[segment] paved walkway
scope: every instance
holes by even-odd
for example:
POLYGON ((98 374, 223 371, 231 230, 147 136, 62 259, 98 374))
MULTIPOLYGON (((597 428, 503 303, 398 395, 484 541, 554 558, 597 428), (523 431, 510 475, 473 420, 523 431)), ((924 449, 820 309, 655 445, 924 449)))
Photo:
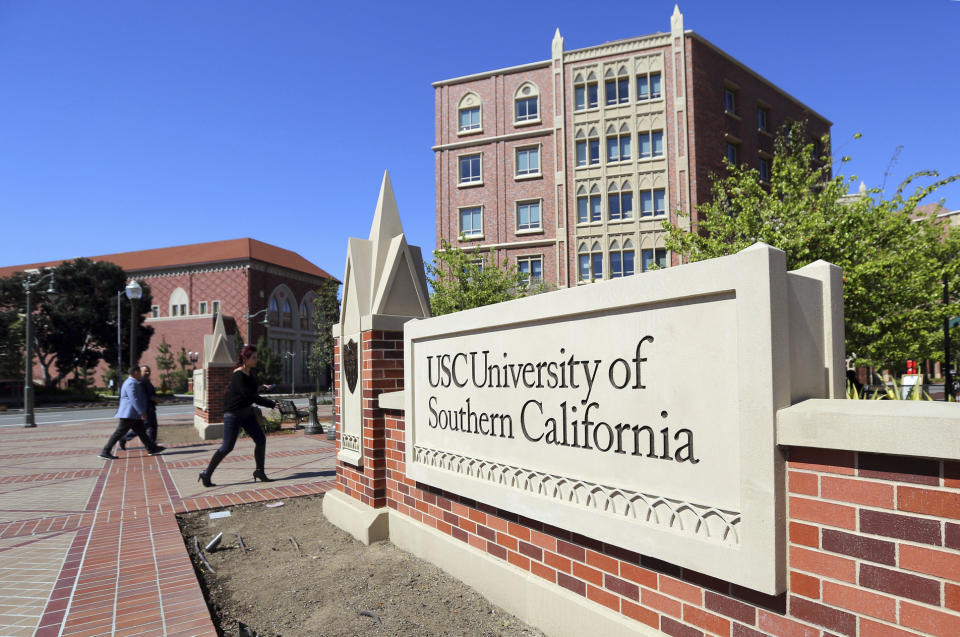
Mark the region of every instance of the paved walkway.
MULTIPOLYGON (((27 635, 217 635, 175 519, 177 513, 325 492, 335 481, 335 451, 325 436, 306 436, 299 432, 268 437, 266 471, 276 482, 252 484, 253 442, 244 436, 216 471, 216 488, 204 489, 196 478, 219 443, 215 441, 169 446, 162 456, 150 457, 135 439, 126 451, 114 450, 121 459, 110 461, 96 457, 115 425, 115 420, 0 430, 0 636, 27 635)), ((161 419, 161 442, 164 426, 192 422, 191 416, 161 419)))

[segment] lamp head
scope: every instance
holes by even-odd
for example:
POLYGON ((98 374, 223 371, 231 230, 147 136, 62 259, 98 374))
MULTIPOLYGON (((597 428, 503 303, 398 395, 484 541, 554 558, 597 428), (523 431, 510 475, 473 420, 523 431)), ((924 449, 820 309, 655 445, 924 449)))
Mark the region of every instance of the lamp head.
POLYGON ((51 298, 55 298, 58 293, 55 287, 54 280, 54 276, 52 271, 50 277, 50 279, 48 287, 46 291, 47 296, 51 298))
POLYGON ((142 288, 138 282, 132 279, 128 284, 125 289, 125 293, 128 299, 132 300, 141 298, 142 294, 142 288))

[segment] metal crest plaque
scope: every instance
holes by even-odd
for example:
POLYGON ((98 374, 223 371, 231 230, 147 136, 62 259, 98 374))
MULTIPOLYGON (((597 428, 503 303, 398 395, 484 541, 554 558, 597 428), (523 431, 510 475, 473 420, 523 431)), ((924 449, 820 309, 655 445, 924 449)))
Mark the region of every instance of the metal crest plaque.
POLYGON ((342 353, 345 378, 349 389, 352 394, 355 391, 358 377, 358 362, 357 343, 351 339, 343 348, 342 353))

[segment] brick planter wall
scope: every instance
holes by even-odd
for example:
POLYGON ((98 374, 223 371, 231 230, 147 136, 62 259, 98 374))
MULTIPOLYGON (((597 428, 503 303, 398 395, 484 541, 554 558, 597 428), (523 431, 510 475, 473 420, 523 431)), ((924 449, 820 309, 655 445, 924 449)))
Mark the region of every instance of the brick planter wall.
POLYGON ((402 388, 402 334, 374 332, 364 338, 364 469, 338 463, 337 489, 373 507, 384 506, 511 565, 628 618, 677 637, 752 637, 763 635, 790 637, 906 637, 912 635, 960 636, 960 462, 955 461, 787 446, 788 591, 778 596, 766 595, 647 556, 408 479, 405 472, 404 412, 377 408, 378 394, 402 388))

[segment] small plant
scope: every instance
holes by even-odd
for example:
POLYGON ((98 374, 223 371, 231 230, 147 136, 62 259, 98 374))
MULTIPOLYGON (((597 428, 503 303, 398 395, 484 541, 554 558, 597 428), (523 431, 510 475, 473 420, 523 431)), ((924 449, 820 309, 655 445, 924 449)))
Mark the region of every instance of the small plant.
POLYGON ((846 388, 846 397, 849 399, 862 400, 916 400, 933 401, 932 397, 922 389, 921 384, 913 385, 905 398, 900 386, 893 380, 890 385, 884 384, 881 389, 874 390, 872 393, 865 389, 859 391, 852 383, 848 382, 846 388))

